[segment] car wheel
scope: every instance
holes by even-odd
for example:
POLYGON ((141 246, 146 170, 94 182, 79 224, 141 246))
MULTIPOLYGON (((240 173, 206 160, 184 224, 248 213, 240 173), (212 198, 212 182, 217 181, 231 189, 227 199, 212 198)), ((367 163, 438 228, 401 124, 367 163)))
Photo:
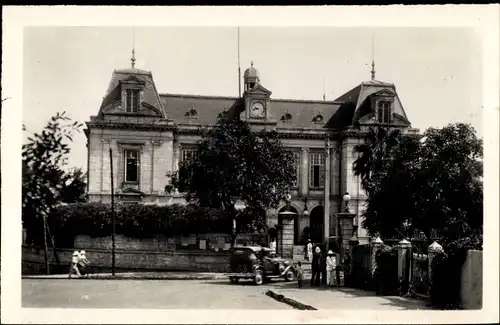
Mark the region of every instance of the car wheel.
POLYGON ((288 270, 284 276, 285 280, 288 282, 290 282, 294 280, 295 276, 293 271, 292 270, 288 270))
POLYGON ((264 278, 263 273, 261 271, 257 271, 254 277, 254 282, 256 285, 260 285, 263 284, 264 278))

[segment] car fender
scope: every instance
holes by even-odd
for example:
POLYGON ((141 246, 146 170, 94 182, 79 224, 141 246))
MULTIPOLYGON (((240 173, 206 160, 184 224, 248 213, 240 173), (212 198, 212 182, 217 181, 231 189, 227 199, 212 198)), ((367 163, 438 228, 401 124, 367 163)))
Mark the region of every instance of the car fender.
POLYGON ((281 274, 282 276, 286 274, 291 268, 293 272, 294 270, 292 265, 287 265, 289 266, 286 266, 284 270, 281 274))

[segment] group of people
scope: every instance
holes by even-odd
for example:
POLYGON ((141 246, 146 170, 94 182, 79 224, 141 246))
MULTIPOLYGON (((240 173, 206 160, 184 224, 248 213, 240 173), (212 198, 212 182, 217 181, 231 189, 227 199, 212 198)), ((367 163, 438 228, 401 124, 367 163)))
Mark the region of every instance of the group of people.
MULTIPOLYGON (((311 240, 308 240, 305 251, 305 259, 312 262, 311 263, 312 276, 310 285, 319 287, 321 283, 327 285, 328 287, 341 286, 341 272, 343 269, 345 275, 349 272, 351 259, 349 253, 346 252, 343 263, 343 266, 339 255, 330 250, 329 250, 325 256, 320 246, 313 247, 311 240)), ((302 287, 303 272, 301 269, 301 264, 299 261, 298 282, 299 287, 302 287)))
POLYGON ((76 275, 79 277, 88 277, 88 274, 87 269, 90 263, 86 256, 86 252, 83 250, 79 251, 81 252, 75 251, 73 252, 68 278, 72 278, 72 275, 76 275))

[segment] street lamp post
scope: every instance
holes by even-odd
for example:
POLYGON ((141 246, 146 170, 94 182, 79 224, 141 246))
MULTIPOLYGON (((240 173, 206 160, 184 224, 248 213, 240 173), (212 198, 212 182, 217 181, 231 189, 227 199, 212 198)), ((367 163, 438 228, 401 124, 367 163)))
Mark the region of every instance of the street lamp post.
POLYGON ((233 247, 235 242, 237 233, 236 234, 237 229, 236 228, 237 224, 236 219, 246 208, 246 204, 243 201, 239 200, 234 204, 234 208, 237 212, 236 216, 233 219, 233 223, 232 228, 234 241, 233 239, 233 247))
POLYGON ((356 214, 351 213, 349 209, 349 202, 351 199, 350 193, 346 192, 342 198, 344 203, 344 207, 343 212, 338 213, 337 218, 338 216, 338 234, 339 252, 342 261, 344 254, 344 250, 348 248, 348 237, 344 242, 344 233, 347 237, 351 233, 353 233, 353 220, 356 214))

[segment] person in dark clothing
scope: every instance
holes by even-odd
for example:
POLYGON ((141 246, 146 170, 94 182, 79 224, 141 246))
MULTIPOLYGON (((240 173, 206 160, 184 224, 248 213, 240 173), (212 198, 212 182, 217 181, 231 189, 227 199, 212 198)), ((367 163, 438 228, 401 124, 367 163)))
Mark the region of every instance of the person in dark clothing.
POLYGON ((321 250, 319 246, 316 246, 313 256, 312 260, 311 269, 312 269, 311 286, 319 286, 320 284, 320 274, 321 270, 320 266, 321 262, 321 250))
POLYGON ((350 280, 351 266, 351 257, 349 253, 348 252, 345 254, 344 263, 344 269, 343 267, 344 275, 344 284, 345 286, 347 282, 348 284, 350 280))
POLYGON ((322 251, 320 255, 320 261, 321 279, 321 284, 326 286, 327 282, 327 278, 326 263, 326 259, 327 255, 325 251, 322 251))

